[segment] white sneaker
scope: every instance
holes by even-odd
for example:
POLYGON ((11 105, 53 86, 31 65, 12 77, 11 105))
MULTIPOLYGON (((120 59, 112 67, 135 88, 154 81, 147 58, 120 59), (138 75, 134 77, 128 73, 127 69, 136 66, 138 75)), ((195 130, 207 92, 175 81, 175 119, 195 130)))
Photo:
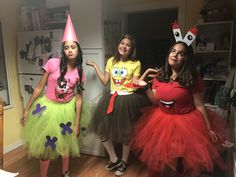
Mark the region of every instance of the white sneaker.
POLYGON ((123 161, 121 161, 121 165, 119 166, 115 172, 115 175, 118 176, 122 176, 125 172, 127 168, 127 163, 123 161))

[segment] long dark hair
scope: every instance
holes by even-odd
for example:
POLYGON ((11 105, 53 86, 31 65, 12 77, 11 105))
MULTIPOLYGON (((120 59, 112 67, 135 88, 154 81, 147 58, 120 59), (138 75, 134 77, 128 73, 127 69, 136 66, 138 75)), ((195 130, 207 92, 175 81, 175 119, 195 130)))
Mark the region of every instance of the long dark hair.
POLYGON ((195 59, 195 57, 192 46, 189 46, 185 43, 181 41, 178 41, 171 46, 166 58, 166 62, 163 70, 157 79, 161 82, 170 82, 171 80, 170 78, 172 74, 172 70, 171 67, 168 62, 169 55, 173 49, 175 45, 180 44, 185 47, 185 54, 183 63, 178 73, 177 74, 177 81, 183 86, 190 86, 195 84, 197 75, 195 59))
POLYGON ((136 57, 136 44, 135 39, 131 36, 127 34, 126 34, 122 36, 118 42, 115 52, 114 57, 114 62, 117 62, 121 60, 121 56, 118 50, 118 47, 121 42, 124 39, 126 39, 130 40, 131 44, 131 50, 129 56, 126 58, 129 60, 135 61, 138 60, 134 57, 136 57))
MULTIPOLYGON (((81 93, 84 89, 82 85, 83 69, 82 64, 83 62, 82 51, 80 46, 79 43, 75 42, 78 48, 78 54, 76 58, 76 62, 77 70, 79 75, 80 81, 79 79, 79 83, 77 83, 77 93, 81 93)), ((60 75, 57 81, 58 81, 58 82, 59 87, 64 80, 65 80, 64 77, 67 71, 67 62, 68 60, 64 51, 64 44, 66 43, 63 43, 62 48, 62 55, 60 65, 60 75)))

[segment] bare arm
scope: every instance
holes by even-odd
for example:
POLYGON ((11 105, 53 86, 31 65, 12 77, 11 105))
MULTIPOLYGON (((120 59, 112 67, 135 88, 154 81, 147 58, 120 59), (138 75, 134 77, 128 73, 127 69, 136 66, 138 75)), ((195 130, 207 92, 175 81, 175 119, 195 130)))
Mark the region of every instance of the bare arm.
POLYGON ((50 73, 44 72, 39 82, 35 88, 33 93, 30 98, 25 108, 24 109, 23 114, 21 118, 20 123, 21 123, 23 127, 24 125, 28 115, 28 112, 34 101, 40 96, 44 89, 45 85, 46 85, 49 74, 50 73))
POLYGON ((76 96, 76 122, 75 127, 76 125, 75 129, 76 127, 76 135, 78 136, 80 133, 80 123, 82 108, 82 91, 80 94, 79 92, 76 96))
POLYGON ((134 83, 136 83, 139 79, 139 77, 137 76, 133 76, 132 81, 134 83))
MULTIPOLYGON (((158 69, 148 68, 139 79, 137 83, 146 79, 150 74, 151 72, 153 77, 153 74, 155 78, 156 76, 160 71, 162 69, 158 69)), ((154 106, 155 105, 157 104, 156 98, 155 100, 156 90, 154 89, 148 88, 146 91, 147 96, 154 106)))
POLYGON ((139 80, 145 80, 147 78, 150 73, 154 73, 155 74, 159 71, 156 69, 148 68, 143 74, 140 78, 139 80))
POLYGON ((209 121, 207 112, 205 106, 204 107, 203 94, 199 92, 198 93, 194 93, 193 96, 195 107, 201 112, 203 116, 205 121, 210 133, 210 135, 213 141, 217 141, 217 137, 213 131, 212 132, 211 126, 209 121))
POLYGON ((147 90, 146 91, 147 96, 154 106, 155 104, 156 106, 157 102, 155 97, 156 93, 156 90, 155 89, 151 90, 150 88, 147 90))
POLYGON ((88 66, 92 66, 95 70, 99 79, 104 86, 106 86, 109 82, 110 78, 110 74, 107 72, 106 71, 104 75, 96 63, 92 61, 86 61, 86 63, 88 66))
POLYGON ((155 96, 156 98, 156 89, 151 89, 149 85, 144 81, 139 79, 140 80, 133 81, 135 84, 140 85, 147 85, 143 87, 145 88, 146 87, 145 91, 146 89, 146 94, 148 98, 152 103, 154 105, 158 104, 157 103, 155 96), (142 83, 142 84, 139 83, 143 82, 142 83))

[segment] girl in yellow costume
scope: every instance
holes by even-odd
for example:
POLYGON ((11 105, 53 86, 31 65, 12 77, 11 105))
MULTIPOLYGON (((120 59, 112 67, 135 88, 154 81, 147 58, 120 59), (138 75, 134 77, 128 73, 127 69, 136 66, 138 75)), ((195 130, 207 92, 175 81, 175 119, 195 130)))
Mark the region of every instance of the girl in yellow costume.
POLYGON ((95 110, 89 126, 89 131, 98 135, 101 141, 106 149, 108 153, 110 158, 106 167, 107 170, 116 170, 114 175, 120 176, 124 174, 127 167, 127 162, 130 150, 130 134, 131 134, 133 125, 136 121, 139 116, 139 111, 141 107, 148 103, 148 101, 143 95, 136 93, 134 88, 129 86, 134 82, 138 80, 140 76, 141 65, 140 61, 135 58, 135 42, 133 38, 129 35, 125 35, 120 39, 115 55, 108 59, 105 70, 105 74, 103 74, 95 62, 87 61, 86 64, 94 68, 102 84, 107 85, 110 81, 110 92, 104 95, 100 100, 95 110), (113 145, 113 142, 115 142, 123 144, 123 153, 121 159, 116 155, 113 145))

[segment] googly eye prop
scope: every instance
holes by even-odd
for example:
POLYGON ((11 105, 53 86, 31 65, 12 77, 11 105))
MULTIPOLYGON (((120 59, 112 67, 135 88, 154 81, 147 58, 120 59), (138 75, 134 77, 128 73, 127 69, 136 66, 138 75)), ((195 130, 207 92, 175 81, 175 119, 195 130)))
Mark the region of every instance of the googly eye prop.
POLYGON ((177 24, 176 20, 173 24, 172 22, 172 28, 175 39, 176 42, 180 41, 185 42, 189 47, 195 39, 197 35, 197 34, 198 31, 196 27, 193 28, 188 31, 184 38, 182 38, 182 36, 179 24, 177 24))

